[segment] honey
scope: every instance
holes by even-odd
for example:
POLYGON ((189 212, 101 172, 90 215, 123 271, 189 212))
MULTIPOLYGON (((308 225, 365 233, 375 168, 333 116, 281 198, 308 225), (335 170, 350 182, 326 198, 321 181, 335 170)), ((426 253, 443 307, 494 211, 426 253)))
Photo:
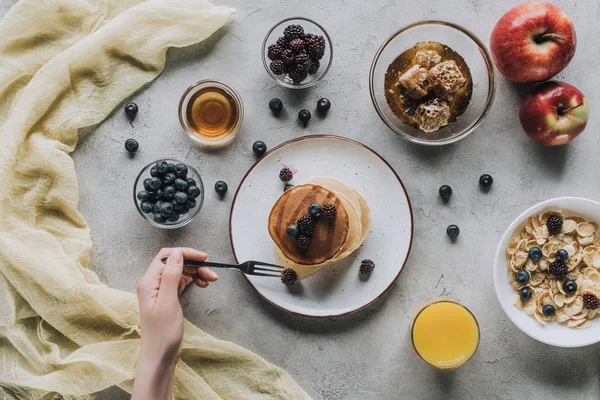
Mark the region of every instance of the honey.
POLYGON ((187 120, 190 127, 196 134, 207 140, 217 140, 222 139, 229 135, 236 126, 239 118, 238 107, 234 97, 221 88, 215 87, 208 87, 200 90, 194 94, 188 103, 186 113, 187 120))

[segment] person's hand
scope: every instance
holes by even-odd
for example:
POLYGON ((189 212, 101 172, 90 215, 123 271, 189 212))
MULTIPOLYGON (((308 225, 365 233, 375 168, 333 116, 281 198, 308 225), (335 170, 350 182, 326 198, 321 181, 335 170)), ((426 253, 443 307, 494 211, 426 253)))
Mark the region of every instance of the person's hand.
POLYGON ((183 258, 201 261, 206 259, 207 255, 197 250, 186 248, 176 248, 174 249, 162 249, 154 259, 146 272, 137 285, 137 295, 140 309, 141 329, 141 345, 138 365, 132 398, 157 399, 169 398, 172 389, 173 373, 180 354, 183 337, 183 313, 178 297, 188 283, 194 281, 199 287, 207 287, 209 282, 215 282, 219 277, 209 268, 186 268, 184 273, 183 258), (161 262, 163 257, 168 257, 166 263, 161 262))

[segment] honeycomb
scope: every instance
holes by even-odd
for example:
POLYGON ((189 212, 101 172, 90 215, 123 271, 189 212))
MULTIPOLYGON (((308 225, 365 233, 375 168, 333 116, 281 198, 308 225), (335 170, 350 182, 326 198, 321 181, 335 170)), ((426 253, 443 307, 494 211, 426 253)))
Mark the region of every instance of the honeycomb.
POLYGON ((439 63, 442 58, 436 51, 432 50, 421 50, 416 53, 415 58, 415 62, 422 67, 428 69, 428 70, 439 63))
POLYGON ((435 92, 437 96, 448 100, 452 99, 454 93, 466 83, 466 79, 464 78, 457 65, 454 61, 445 61, 436 65, 429 70, 429 73, 434 83, 433 86, 435 92))
POLYGON ((415 99, 419 99, 425 96, 431 88, 431 83, 428 70, 417 64, 412 67, 399 77, 399 83, 405 90, 405 94, 409 97, 415 99))
POLYGON ((448 124, 450 116, 450 109, 447 102, 438 98, 435 98, 419 105, 416 110, 414 117, 420 129, 426 132, 433 132, 448 124))

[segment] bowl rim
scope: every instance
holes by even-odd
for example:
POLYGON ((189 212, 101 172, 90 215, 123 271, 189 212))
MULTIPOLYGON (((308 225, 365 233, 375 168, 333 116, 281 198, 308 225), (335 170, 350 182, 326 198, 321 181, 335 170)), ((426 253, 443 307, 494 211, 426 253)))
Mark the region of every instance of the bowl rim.
POLYGON ((456 142, 466 137, 479 127, 491 110, 494 101, 496 89, 496 85, 495 70, 490 53, 484 43, 473 33, 469 30, 457 24, 451 22, 440 20, 423 20, 405 26, 392 33, 382 44, 377 51, 372 61, 369 76, 369 90, 372 102, 375 109, 381 120, 395 133, 404 139, 414 143, 430 146, 440 146, 456 142), (488 86, 488 94, 485 106, 482 113, 470 127, 462 133, 443 140, 432 141, 416 138, 396 129, 396 127, 386 118, 378 104, 374 88, 374 79, 375 67, 382 53, 390 42, 399 35, 408 30, 421 25, 443 25, 455 29, 469 37, 477 46, 483 58, 488 70, 489 81, 488 86))
POLYGON ((499 242, 494 255, 493 276, 493 282, 497 300, 505 314, 516 327, 528 336, 542 343, 557 347, 570 348, 585 347, 600 342, 600 336, 576 344, 562 343, 554 339, 551 335, 545 336, 541 336, 529 331, 520 324, 516 317, 517 313, 512 311, 522 312, 516 308, 508 310, 504 300, 506 298, 502 293, 501 285, 508 285, 508 279, 501 282, 498 278, 500 271, 500 267, 506 273, 505 258, 505 250, 510 238, 517 228, 523 224, 528 217, 545 209, 552 207, 557 203, 562 202, 582 202, 590 204, 600 209, 600 202, 582 197, 566 196, 549 199, 539 202, 531 206, 521 213, 512 221, 504 232, 499 242))
POLYGON ((263 40, 261 51, 261 58, 265 69, 271 78, 277 82, 281 86, 293 89, 305 89, 313 86, 323 79, 327 74, 331 67, 333 59, 334 52, 331 38, 323 26, 309 18, 296 16, 298 17, 289 17, 282 20, 269 29, 263 40), (330 55, 328 64, 322 74, 317 78, 311 82, 297 85, 289 84, 278 79, 276 75, 272 73, 268 65, 267 60, 266 51, 268 46, 267 41, 271 34, 276 28, 285 23, 293 20, 301 20, 306 21, 315 25, 322 31, 328 45, 330 55))
POLYGON ((204 185, 201 176, 195 168, 188 163, 172 158, 160 158, 144 166, 137 175, 133 187, 133 199, 137 210, 144 220, 156 227, 164 229, 174 229, 182 227, 188 224, 196 217, 203 205, 204 199, 204 185), (180 222, 169 225, 159 224, 147 217, 147 214, 143 213, 139 206, 141 202, 137 198, 137 189, 138 183, 143 174, 159 161, 163 161, 172 162, 176 164, 184 164, 197 176, 197 185, 201 191, 200 196, 196 199, 197 204, 193 213, 189 214, 188 218, 180 222))

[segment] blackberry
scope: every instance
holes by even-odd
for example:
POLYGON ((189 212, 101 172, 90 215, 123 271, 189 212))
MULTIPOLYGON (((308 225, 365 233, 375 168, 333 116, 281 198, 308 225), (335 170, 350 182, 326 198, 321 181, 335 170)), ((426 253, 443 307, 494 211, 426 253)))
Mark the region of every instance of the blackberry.
POLYGON ((286 49, 282 51, 281 55, 281 59, 284 63, 288 64, 292 64, 294 62, 295 58, 294 53, 293 51, 289 49, 286 49))
POLYGON ((303 236, 312 236, 314 229, 314 223, 312 217, 309 215, 305 215, 298 220, 297 225, 298 228, 303 236))
POLYGON ((312 62, 310 57, 305 53, 300 53, 295 56, 295 60, 296 68, 303 71, 309 71, 312 65, 312 62))
POLYGON ((285 285, 290 285, 294 284, 297 280, 298 277, 296 272, 292 269, 291 268, 287 268, 282 271, 281 280, 285 285))
POLYGON ((337 210, 334 204, 326 204, 322 206, 322 216, 327 219, 335 219, 337 215, 337 210))
POLYGON ((286 182, 286 183, 292 180, 293 178, 293 173, 290 168, 286 167, 282 168, 279 174, 279 177, 282 182, 286 182))
POLYGON ((314 60, 318 61, 324 56, 325 52, 325 40, 323 36, 319 35, 314 35, 309 38, 305 39, 306 48, 308 53, 314 60))
POLYGON ((289 42, 289 47, 293 52, 297 54, 302 52, 305 47, 305 41, 299 38, 296 38, 289 42))
POLYGON ((550 264, 549 268, 549 272, 552 274, 557 278, 561 278, 565 276, 567 272, 567 267, 566 265, 563 261, 557 260, 550 264))
POLYGON ((596 295, 592 293, 588 292, 587 292, 583 294, 583 299, 584 307, 591 310, 594 310, 600 307, 600 301, 596 295))
POLYGON ((273 44, 268 47, 268 52, 267 54, 269 59, 273 60, 277 60, 281 58, 282 53, 284 49, 283 47, 277 44, 273 44))
POLYGON ((284 73, 285 69, 284 61, 280 60, 275 60, 271 62, 269 67, 272 72, 276 75, 280 75, 284 73))
POLYGON ((313 75, 317 73, 320 67, 320 63, 319 61, 315 61, 313 60, 310 68, 308 71, 309 75, 313 75))
POLYGON ((561 231, 563 223, 563 221, 561 217, 557 215, 551 215, 550 217, 549 215, 547 222, 547 226, 551 234, 552 233, 557 233, 561 231))
POLYGON ((297 247, 301 249, 306 249, 310 246, 311 242, 311 240, 310 236, 302 235, 300 235, 297 239, 297 247))
POLYGON ((368 259, 363 259, 361 263, 359 271, 360 271, 360 273, 364 275, 369 274, 373 271, 375 267, 375 263, 372 260, 368 259))
POLYGON ((277 39, 276 44, 280 46, 285 49, 288 45, 288 43, 287 39, 283 36, 282 36, 277 39))
POLYGON ((289 71, 289 78, 292 79, 293 83, 298 84, 305 80, 308 75, 308 71, 302 71, 298 69, 294 69, 296 70, 289 71))
POLYGON ((284 30, 284 38, 289 42, 293 40, 293 39, 300 38, 304 37, 304 30, 302 26, 298 25, 288 25, 284 30))

